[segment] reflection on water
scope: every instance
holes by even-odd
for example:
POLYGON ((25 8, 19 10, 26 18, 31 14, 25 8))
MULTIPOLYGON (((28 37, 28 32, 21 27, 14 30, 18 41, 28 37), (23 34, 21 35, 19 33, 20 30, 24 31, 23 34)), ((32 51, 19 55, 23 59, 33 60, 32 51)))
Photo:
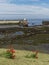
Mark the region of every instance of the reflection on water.
POLYGON ((14 34, 18 35, 24 35, 24 32, 20 31, 19 31, 14 34))
POLYGON ((5 34, 0 34, 0 38, 5 38, 6 37, 10 38, 18 35, 24 35, 24 32, 20 31, 16 31, 18 32, 11 33, 7 34, 9 33, 5 34))

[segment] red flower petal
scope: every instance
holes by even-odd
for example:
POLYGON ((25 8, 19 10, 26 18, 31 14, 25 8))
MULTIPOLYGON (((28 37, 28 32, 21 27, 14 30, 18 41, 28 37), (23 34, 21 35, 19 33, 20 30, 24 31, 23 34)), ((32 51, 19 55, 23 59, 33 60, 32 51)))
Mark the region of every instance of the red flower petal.
POLYGON ((10 49, 10 52, 15 53, 15 50, 14 49, 10 49))

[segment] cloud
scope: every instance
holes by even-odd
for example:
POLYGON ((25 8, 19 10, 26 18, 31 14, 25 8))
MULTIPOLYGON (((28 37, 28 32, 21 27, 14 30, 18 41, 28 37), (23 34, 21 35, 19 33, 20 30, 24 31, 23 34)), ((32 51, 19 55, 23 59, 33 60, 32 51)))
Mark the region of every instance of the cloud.
POLYGON ((45 3, 41 3, 41 5, 45 5, 44 6, 49 4, 45 3))
POLYGON ((42 7, 40 6, 28 5, 22 5, 10 4, 0 4, 0 14, 33 14, 31 15, 35 14, 39 15, 37 14, 48 15, 49 15, 49 8, 42 7))
POLYGON ((21 2, 23 3, 26 2, 24 3, 28 2, 26 3, 31 2, 36 2, 41 0, 8 0, 9 3, 14 3, 21 2))
POLYGON ((0 3, 6 3, 8 1, 6 0, 0 0, 0 3))
MULTIPOLYGON (((29 15, 32 15, 33 17, 37 17, 38 16, 38 17, 49 17, 49 8, 43 7, 42 6, 35 6, 35 5, 21 5, 19 4, 18 6, 17 4, 11 4, 12 1, 16 1, 16 0, 0 0, 0 14, 24 14, 24 16, 27 15, 29 16, 29 15), (28 14, 30 14, 28 15, 28 14)), ((39 0, 30 0, 30 1, 39 1, 39 0)), ((24 0, 20 0, 20 1, 24 1, 24 0)), ((45 4, 44 4, 45 5, 45 4)))

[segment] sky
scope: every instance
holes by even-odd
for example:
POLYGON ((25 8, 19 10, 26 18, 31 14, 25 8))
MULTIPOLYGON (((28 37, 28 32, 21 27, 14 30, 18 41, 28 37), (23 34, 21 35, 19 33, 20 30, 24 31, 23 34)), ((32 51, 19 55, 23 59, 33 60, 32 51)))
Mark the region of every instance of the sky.
POLYGON ((6 18, 4 19, 9 18, 15 19, 14 18, 16 19, 17 18, 25 18, 23 17, 28 18, 49 18, 49 0, 0 0, 0 18, 2 19, 6 18))

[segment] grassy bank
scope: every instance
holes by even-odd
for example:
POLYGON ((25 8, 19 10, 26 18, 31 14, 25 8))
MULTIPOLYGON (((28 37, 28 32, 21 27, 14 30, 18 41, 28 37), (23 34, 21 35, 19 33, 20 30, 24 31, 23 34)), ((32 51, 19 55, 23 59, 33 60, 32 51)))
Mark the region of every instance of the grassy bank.
MULTIPOLYGON (((27 58, 24 56, 29 55, 33 53, 30 51, 20 50, 16 50, 16 55, 15 53, 16 57, 15 59, 8 59, 4 57, 2 57, 0 56, 0 65, 49 65, 49 54, 39 53, 38 55, 38 59, 31 58, 27 58)), ((6 49, 2 49, 4 48, 0 49, 0 53, 1 55, 1 53, 6 51, 6 49)))

